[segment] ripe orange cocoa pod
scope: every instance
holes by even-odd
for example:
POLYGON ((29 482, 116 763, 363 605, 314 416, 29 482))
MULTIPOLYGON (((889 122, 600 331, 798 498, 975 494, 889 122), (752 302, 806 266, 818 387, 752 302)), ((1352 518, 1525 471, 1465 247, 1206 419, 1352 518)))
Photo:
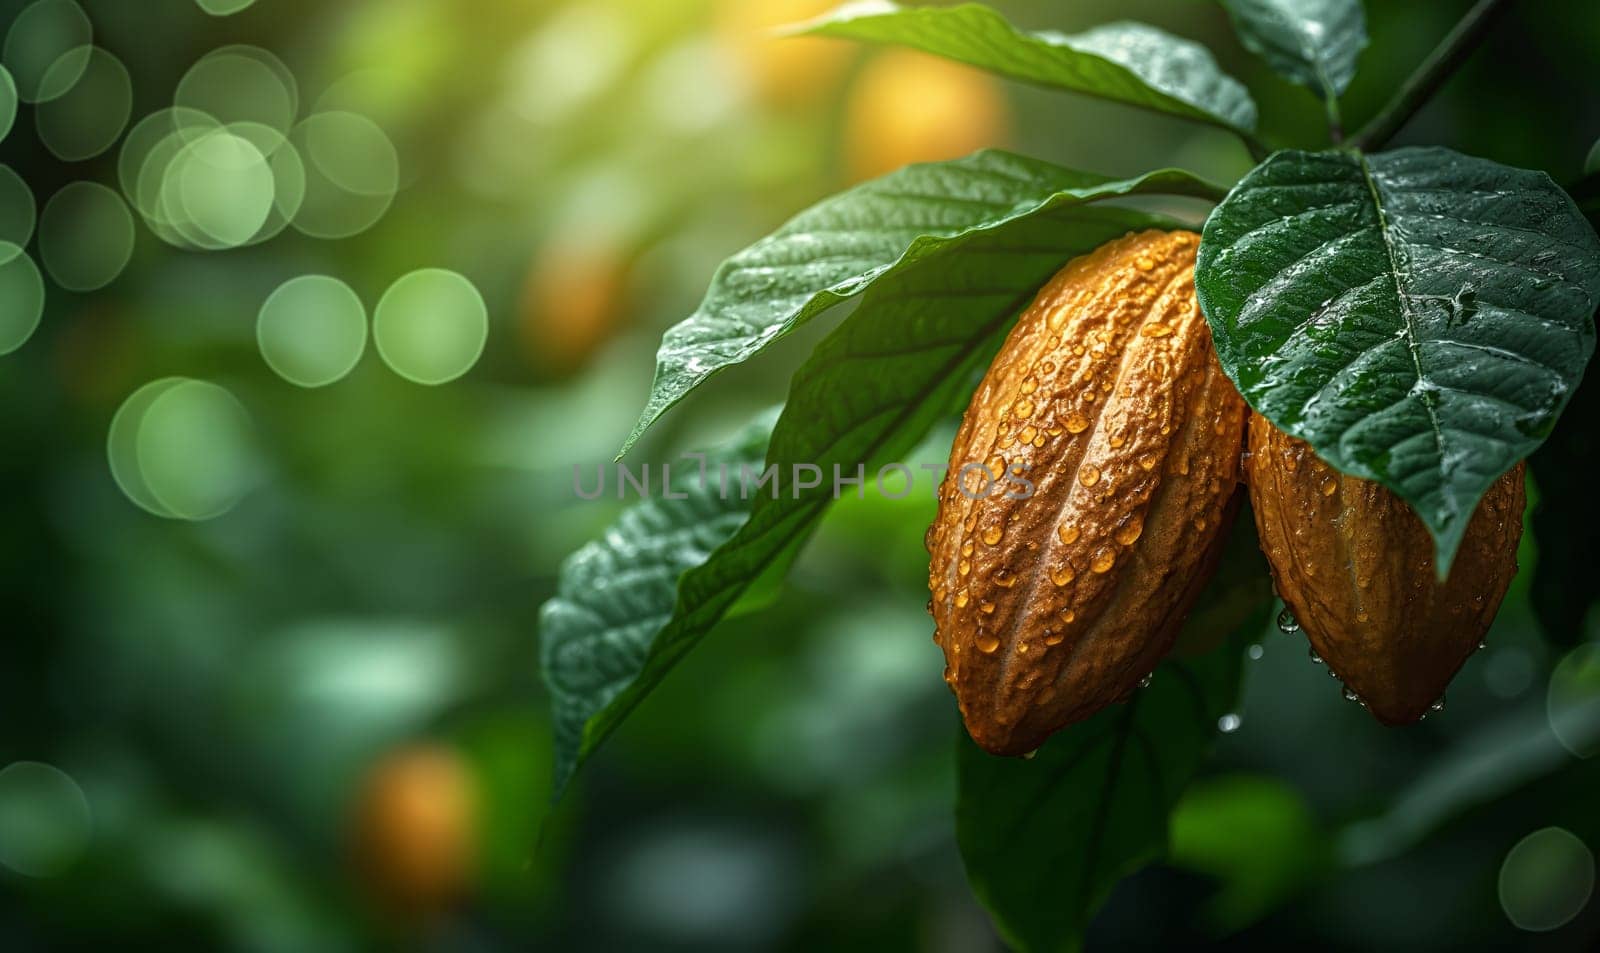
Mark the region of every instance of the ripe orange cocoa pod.
POLYGON ((1410 506, 1380 484, 1340 473, 1321 461, 1307 444, 1279 430, 1257 414, 1249 422, 1247 482, 1260 540, 1278 591, 1318 655, 1382 724, 1415 723, 1442 699, 1447 684, 1482 641, 1517 570, 1516 554, 1525 504, 1524 465, 1520 463, 1491 486, 1474 512, 1446 582, 1436 578, 1433 540, 1410 506))
POLYGON ((1034 750, 1051 733, 1131 694, 1164 656, 1214 567, 1238 500, 1246 408, 1215 359, 1207 326, 1196 305, 1193 276, 1197 234, 1149 231, 1124 237, 1070 263, 1045 286, 1007 339, 971 401, 955 440, 935 522, 929 532, 931 606, 951 685, 972 738, 991 753, 1014 756, 1034 750))

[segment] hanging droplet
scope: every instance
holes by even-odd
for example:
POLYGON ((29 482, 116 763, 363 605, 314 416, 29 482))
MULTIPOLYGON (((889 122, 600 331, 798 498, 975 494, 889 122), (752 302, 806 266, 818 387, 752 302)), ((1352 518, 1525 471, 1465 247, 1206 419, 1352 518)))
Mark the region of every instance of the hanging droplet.
POLYGON ((1255 661, 1260 660, 1264 655, 1264 649, 1262 645, 1258 644, 1251 644, 1247 650, 1247 655, 1250 660, 1255 661))
POLYGON ((1446 696, 1442 695, 1430 706, 1430 711, 1437 712, 1445 710, 1446 706, 1446 696))
POLYGON ((1242 719, 1238 714, 1230 712, 1220 716, 1217 723, 1219 731, 1223 733, 1232 733, 1237 731, 1242 725, 1242 719))
POLYGON ((1140 689, 1149 687, 1153 680, 1153 672, 1143 677, 1137 685, 1140 689))
POLYGON ((1300 631, 1301 626, 1290 608, 1286 606, 1279 613, 1276 620, 1276 624, 1279 630, 1287 635, 1300 631))
POLYGON ((1343 697, 1346 701, 1355 702, 1360 702, 1360 697, 1356 692, 1347 685, 1344 685, 1342 693, 1343 697))
POLYGON ((1315 664, 1319 665, 1323 664, 1323 660, 1314 648, 1309 648, 1308 653, 1310 660, 1315 664))

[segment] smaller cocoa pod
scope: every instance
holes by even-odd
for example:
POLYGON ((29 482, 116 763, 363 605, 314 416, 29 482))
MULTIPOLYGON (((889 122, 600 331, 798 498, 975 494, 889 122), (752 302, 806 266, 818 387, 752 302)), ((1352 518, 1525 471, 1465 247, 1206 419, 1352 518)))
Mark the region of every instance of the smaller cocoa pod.
POLYGON ((955 440, 935 522, 929 531, 931 610, 947 663, 946 674, 973 740, 994 754, 1015 755, 1032 751, 1052 732, 1129 695, 1165 655, 1215 564, 1237 504, 1246 406, 1215 360, 1208 328, 1197 307, 1192 276, 1198 237, 1191 233, 1150 231, 1124 237, 1066 265, 1027 308, 975 392, 955 440))
POLYGON ((1308 638, 1314 651, 1382 723, 1393 725, 1417 722, 1441 699, 1450 680, 1481 643, 1518 568, 1516 554, 1525 503, 1524 464, 1519 464, 1491 485, 1472 516, 1446 582, 1436 580, 1433 538, 1406 502, 1379 484, 1332 470, 1306 443, 1286 434, 1258 415, 1251 415, 1247 482, 1260 540, 1279 593, 1308 638))

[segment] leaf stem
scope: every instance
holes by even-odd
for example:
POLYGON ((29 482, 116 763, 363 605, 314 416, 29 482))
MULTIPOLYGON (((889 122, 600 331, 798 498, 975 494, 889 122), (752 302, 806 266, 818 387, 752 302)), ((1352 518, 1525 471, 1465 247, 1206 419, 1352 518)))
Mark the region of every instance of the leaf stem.
POLYGON ((1381 148, 1430 100, 1485 36, 1496 14, 1504 9, 1507 0, 1478 0, 1404 83, 1396 96, 1351 140, 1354 146, 1365 151, 1381 148))

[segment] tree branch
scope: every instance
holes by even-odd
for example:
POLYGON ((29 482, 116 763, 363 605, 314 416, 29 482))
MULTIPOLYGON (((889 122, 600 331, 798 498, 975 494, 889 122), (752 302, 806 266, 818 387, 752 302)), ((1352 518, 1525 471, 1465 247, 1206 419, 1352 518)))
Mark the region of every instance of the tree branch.
POLYGON ((1352 144, 1366 152, 1381 148, 1432 98, 1483 38, 1496 15, 1506 7, 1506 0, 1478 0, 1401 87, 1400 91, 1352 140, 1352 144))

